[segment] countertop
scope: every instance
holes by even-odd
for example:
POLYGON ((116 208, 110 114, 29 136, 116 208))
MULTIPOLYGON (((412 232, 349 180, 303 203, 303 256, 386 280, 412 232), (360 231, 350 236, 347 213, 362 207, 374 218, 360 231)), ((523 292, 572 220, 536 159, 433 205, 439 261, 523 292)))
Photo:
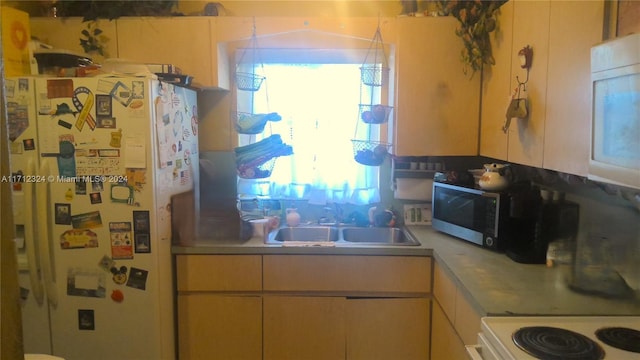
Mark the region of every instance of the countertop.
POLYGON ((374 255, 433 256, 438 264, 447 272, 470 303, 481 316, 555 316, 640 315, 640 298, 630 299, 611 299, 579 293, 568 288, 567 283, 571 268, 567 265, 549 267, 537 264, 520 264, 513 261, 504 254, 493 252, 434 230, 429 226, 408 226, 409 231, 420 241, 421 246, 364 246, 296 247, 264 244, 260 238, 253 238, 245 242, 231 241, 209 241, 201 239, 185 246, 172 246, 173 254, 294 254, 374 255))

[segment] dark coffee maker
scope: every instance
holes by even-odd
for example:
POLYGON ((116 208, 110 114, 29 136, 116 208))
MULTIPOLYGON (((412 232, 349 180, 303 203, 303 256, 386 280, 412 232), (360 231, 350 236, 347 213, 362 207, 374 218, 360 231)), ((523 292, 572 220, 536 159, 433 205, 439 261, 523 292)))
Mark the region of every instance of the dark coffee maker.
POLYGON ((506 255, 516 262, 528 264, 545 264, 547 252, 549 243, 555 239, 573 236, 577 235, 579 215, 579 205, 569 201, 543 201, 538 188, 532 187, 527 190, 520 190, 515 193, 511 194, 509 229, 510 234, 508 243, 505 250, 506 255))

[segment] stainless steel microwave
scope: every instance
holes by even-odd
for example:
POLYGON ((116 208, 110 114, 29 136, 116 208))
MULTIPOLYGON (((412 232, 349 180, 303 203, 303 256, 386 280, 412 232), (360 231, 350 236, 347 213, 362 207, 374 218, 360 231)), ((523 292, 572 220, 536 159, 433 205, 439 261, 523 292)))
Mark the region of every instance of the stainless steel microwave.
POLYGON ((640 189, 640 32, 598 44, 591 49, 592 112, 590 154, 588 178, 597 181, 640 189))
POLYGON ((492 192, 451 184, 433 181, 432 210, 432 227, 437 230, 492 250, 504 250, 507 244, 509 213, 509 198, 507 193, 492 192))

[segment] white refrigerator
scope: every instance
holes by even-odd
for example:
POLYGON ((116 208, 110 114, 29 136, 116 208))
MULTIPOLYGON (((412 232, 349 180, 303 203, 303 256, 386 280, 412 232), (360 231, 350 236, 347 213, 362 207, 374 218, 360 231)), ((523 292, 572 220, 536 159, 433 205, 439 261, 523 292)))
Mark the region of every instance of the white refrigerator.
POLYGON ((11 174, 2 174, 12 185, 19 260, 25 352, 57 355, 68 360, 103 359, 175 359, 175 326, 171 246, 171 196, 197 188, 198 171, 197 98, 194 90, 158 81, 151 75, 141 77, 46 78, 42 77, 8 78, 6 85, 11 164, 11 174))

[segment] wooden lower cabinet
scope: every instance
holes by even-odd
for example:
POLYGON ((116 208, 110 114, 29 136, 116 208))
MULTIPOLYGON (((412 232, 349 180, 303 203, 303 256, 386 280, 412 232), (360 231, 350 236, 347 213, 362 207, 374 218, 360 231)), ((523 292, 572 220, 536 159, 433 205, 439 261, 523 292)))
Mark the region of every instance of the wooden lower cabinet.
POLYGON ((469 358, 466 352, 465 345, 475 345, 477 341, 477 336, 480 331, 481 316, 465 296, 462 288, 458 286, 451 276, 437 261, 434 265, 434 278, 432 315, 431 360, 465 360, 469 358))
POLYGON ((203 359, 211 360, 218 359, 224 360, 235 359, 257 360, 262 358, 262 296, 223 295, 207 293, 178 294, 178 311, 179 317, 178 326, 179 358, 196 360, 203 359))
POLYGON ((316 359, 321 360, 344 359, 345 355, 345 325, 344 320, 346 298, 340 297, 273 296, 264 296, 264 303, 264 360, 283 360, 316 359))
POLYGON ((447 318, 444 312, 436 300, 435 302, 434 300, 432 308, 432 325, 431 348, 431 360, 464 360, 468 359, 464 344, 447 318))
POLYGON ((268 296, 264 295, 264 323, 263 332, 265 360, 285 360, 289 359, 322 360, 338 359, 357 360, 386 360, 390 359, 417 360, 425 360, 429 358, 429 298, 358 298, 309 296, 268 296))
POLYGON ((426 298, 355 298, 346 300, 346 359, 351 360, 386 360, 390 359, 421 360, 429 359, 429 306, 430 300, 426 298))
POLYGON ((377 360, 429 360, 431 292, 431 257, 391 256, 227 255, 185 255, 176 257, 179 358, 183 360, 217 359, 312 360, 377 360))

